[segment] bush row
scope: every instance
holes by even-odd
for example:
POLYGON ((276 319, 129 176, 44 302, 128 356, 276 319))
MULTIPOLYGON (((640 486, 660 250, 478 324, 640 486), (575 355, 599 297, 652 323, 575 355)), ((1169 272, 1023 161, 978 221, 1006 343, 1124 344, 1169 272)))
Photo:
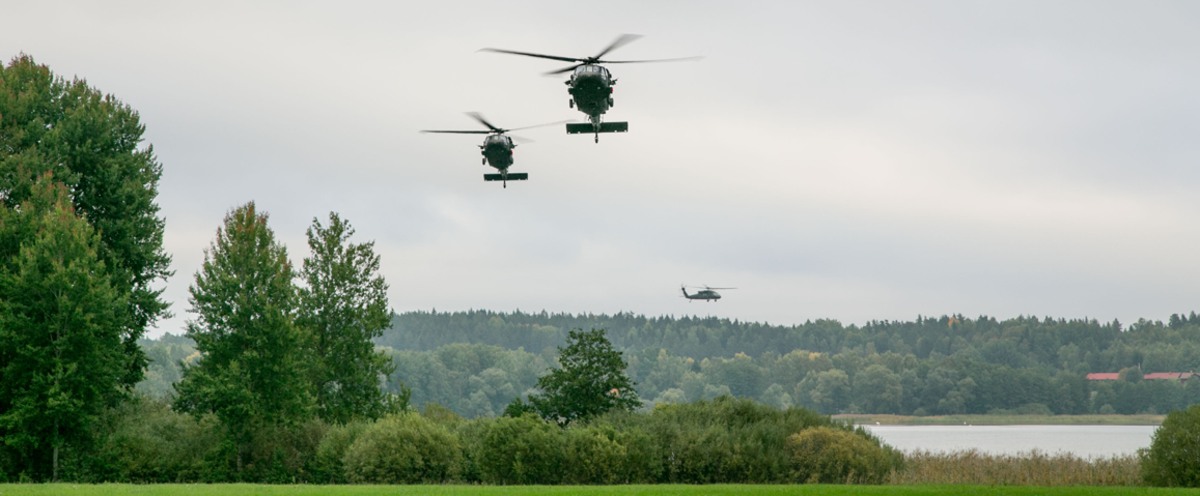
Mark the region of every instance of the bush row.
MULTIPOLYGON (((76 481, 154 482, 375 483, 592 484, 656 483, 702 484, 707 483, 883 482, 889 473, 902 465, 901 455, 865 431, 835 423, 827 417, 799 408, 783 410, 750 401, 724 397, 709 401, 660 406, 648 412, 612 414, 564 428, 532 416, 466 419, 433 405, 422 413, 404 412, 372 422, 329 425, 314 421, 285 428, 266 428, 259 432, 251 450, 239 454, 217 421, 208 417, 196 418, 173 412, 165 405, 145 399, 113 412, 105 427, 110 433, 88 451, 72 448, 69 476, 76 481)), ((20 474, 7 473, 6 477, 16 480, 20 474)))

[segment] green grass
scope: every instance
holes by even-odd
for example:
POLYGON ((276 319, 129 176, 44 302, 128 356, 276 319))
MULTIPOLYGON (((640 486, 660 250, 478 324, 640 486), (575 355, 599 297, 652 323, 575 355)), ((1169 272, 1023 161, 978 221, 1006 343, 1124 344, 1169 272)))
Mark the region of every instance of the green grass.
POLYGON ((1200 495, 1200 489, 1175 489, 1132 487, 1070 487, 938 485, 930 486, 854 486, 832 485, 686 485, 576 486, 485 486, 451 485, 385 486, 373 485, 351 486, 331 486, 228 484, 168 484, 146 485, 110 484, 91 485, 77 484, 0 484, 0 496, 86 496, 109 495, 158 496, 215 496, 219 495, 290 496, 326 495, 337 496, 456 496, 463 495, 506 496, 529 495, 660 496, 714 496, 771 495, 828 496, 856 495, 913 496, 955 496, 967 494, 973 496, 1018 495, 1070 496, 1165 495, 1200 495))
POLYGON ((1131 415, 994 415, 985 414, 975 415, 908 416, 884 414, 841 414, 832 416, 836 420, 840 420, 856 424, 905 425, 1081 425, 1160 425, 1166 415, 1151 415, 1147 414, 1131 415))

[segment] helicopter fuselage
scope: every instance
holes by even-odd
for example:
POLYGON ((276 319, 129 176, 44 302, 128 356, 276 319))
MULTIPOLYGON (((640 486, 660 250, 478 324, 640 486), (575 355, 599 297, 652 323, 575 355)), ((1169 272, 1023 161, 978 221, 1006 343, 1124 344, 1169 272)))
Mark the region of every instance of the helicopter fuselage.
POLYGON ((593 134, 597 144, 599 133, 628 132, 628 122, 602 122, 602 117, 614 104, 612 93, 616 80, 606 68, 593 64, 583 64, 574 69, 570 78, 565 82, 572 97, 570 104, 588 116, 589 123, 567 123, 566 128, 567 134, 593 134))
POLYGON ((689 294, 685 288, 681 288, 684 297, 690 300, 696 300, 715 301, 721 299, 721 295, 715 291, 708 289, 702 290, 689 294))
POLYGON ((486 164, 501 171, 505 170, 513 164, 513 150, 516 146, 510 137, 500 134, 491 134, 486 137, 484 143, 480 146, 482 154, 485 160, 486 164))
POLYGON ((613 106, 612 92, 616 81, 608 70, 602 66, 590 64, 584 64, 574 69, 570 78, 565 82, 572 97, 572 105, 580 111, 588 115, 590 121, 594 124, 599 123, 601 116, 613 106))

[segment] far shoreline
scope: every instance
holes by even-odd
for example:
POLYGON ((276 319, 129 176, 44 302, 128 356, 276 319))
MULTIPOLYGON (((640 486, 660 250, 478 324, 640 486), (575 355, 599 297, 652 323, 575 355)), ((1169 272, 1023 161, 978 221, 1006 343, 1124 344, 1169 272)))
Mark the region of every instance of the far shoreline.
POLYGON ((830 418, 854 425, 911 425, 915 426, 926 425, 1147 425, 1158 426, 1164 421, 1166 415, 1146 414, 1125 415, 1109 414, 1071 415, 1035 415, 999 414, 953 415, 929 416, 911 416, 888 414, 835 414, 830 418))

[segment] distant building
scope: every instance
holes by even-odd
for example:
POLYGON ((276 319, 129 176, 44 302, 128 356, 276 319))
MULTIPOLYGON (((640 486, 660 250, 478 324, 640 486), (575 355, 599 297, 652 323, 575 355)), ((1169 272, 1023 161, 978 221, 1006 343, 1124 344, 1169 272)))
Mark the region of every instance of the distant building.
POLYGON ((1088 381, 1089 380, 1095 381, 1102 380, 1119 380, 1119 373, 1088 373, 1086 377, 1088 381))
POLYGON ((1153 379, 1164 380, 1177 380, 1184 381, 1196 374, 1192 372, 1161 372, 1159 373, 1152 373, 1144 374, 1143 378, 1149 380, 1153 379))
MULTIPOLYGON (((1143 375, 1143 379, 1148 380, 1174 380, 1185 381, 1197 374, 1193 372, 1157 372, 1155 373, 1147 373, 1143 375)), ((1119 373, 1088 373, 1086 377, 1089 381, 1119 380, 1119 373)))

